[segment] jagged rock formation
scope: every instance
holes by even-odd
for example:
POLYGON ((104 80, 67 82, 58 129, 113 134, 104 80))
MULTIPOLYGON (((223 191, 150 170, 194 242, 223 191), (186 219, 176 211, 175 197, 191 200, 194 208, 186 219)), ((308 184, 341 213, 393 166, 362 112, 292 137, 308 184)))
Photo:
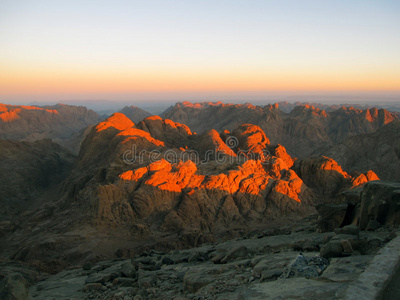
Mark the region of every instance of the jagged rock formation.
POLYGON ((400 180, 400 121, 395 121, 384 126, 380 129, 373 133, 357 135, 346 139, 341 143, 331 148, 324 151, 325 155, 333 158, 339 162, 348 172, 358 171, 365 172, 372 169, 382 180, 400 180))
POLYGON ((391 226, 400 224, 400 183, 396 182, 382 182, 378 181, 376 182, 371 182, 365 185, 360 195, 360 209, 359 216, 355 216, 361 230, 376 229, 371 227, 376 226, 383 226, 381 225, 391 226))
POLYGON ((90 211, 97 222, 116 223, 157 223, 160 230, 166 231, 201 230, 212 231, 220 226, 229 226, 232 222, 241 223, 268 218, 275 218, 283 214, 301 210, 302 204, 306 207, 312 205, 312 193, 303 183, 296 173, 289 169, 293 163, 283 147, 269 146, 269 141, 261 129, 254 125, 242 125, 231 134, 237 140, 242 152, 235 148, 229 148, 214 129, 201 135, 193 134, 187 126, 154 116, 145 119, 136 125, 122 114, 115 114, 95 127, 84 142, 76 166, 65 188, 84 205, 91 203, 90 211), (259 154, 256 160, 249 159, 252 153, 259 154), (158 157, 152 159, 150 152, 158 153, 158 157), (263 150, 268 151, 269 155, 261 156, 263 150))
POLYGON ((23 261, 39 261, 39 266, 49 271, 65 267, 66 263, 78 263, 89 259, 94 260, 115 255, 129 257, 139 247, 156 247, 160 249, 191 247, 210 241, 229 232, 231 236, 238 236, 234 228, 246 231, 282 220, 293 222, 311 214, 316 214, 314 204, 334 199, 339 192, 375 178, 372 173, 363 174, 360 178, 345 174, 332 188, 330 178, 333 167, 339 168, 335 162, 326 158, 307 161, 297 161, 290 156, 282 145, 272 145, 263 130, 256 125, 242 124, 230 132, 207 131, 202 134, 193 133, 188 126, 155 116, 149 117, 136 124, 121 113, 116 113, 109 118, 93 127, 82 143, 81 150, 67 179, 63 184, 60 196, 53 196, 52 203, 37 210, 33 210, 16 221, 21 228, 12 233, 6 233, 2 241, 7 247, 3 248, 0 255, 23 261), (318 179, 312 180, 311 173, 318 179))
POLYGON ((40 194, 53 185, 59 183, 67 176, 75 157, 68 151, 62 147, 48 139, 34 142, 24 142, 0 140, 0 181, 0 221, 11 219, 21 212, 36 203, 40 194))
POLYGON ((342 192, 337 204, 324 204, 317 207, 319 214, 319 221, 320 229, 324 231, 328 231, 350 224, 356 225, 362 230, 374 230, 384 226, 388 228, 392 228, 400 224, 400 205, 400 183, 396 182, 378 181, 372 181, 351 190, 347 190, 342 192))
POLYGON ((112 226, 134 225, 133 233, 140 228, 140 235, 158 232, 193 232, 197 231, 211 233, 229 228, 232 224, 243 225, 274 219, 293 213, 300 216, 312 212, 315 198, 321 201, 334 198, 339 192, 378 178, 372 172, 353 177, 342 171, 333 159, 323 158, 295 162, 281 145, 273 146, 260 127, 248 124, 241 125, 230 134, 227 130, 220 134, 213 129, 200 135, 194 133, 185 125, 155 116, 149 117, 136 124, 119 112, 93 128, 84 142, 76 164, 64 187, 65 193, 82 207, 92 224, 112 226), (331 177, 334 170, 339 170, 339 178, 331 177), (229 145, 229 138, 234 138, 235 145, 229 145))
POLYGON ((162 114, 163 117, 188 125, 192 130, 201 133, 212 128, 218 131, 227 129, 232 130, 245 123, 255 124, 261 127, 273 144, 281 144, 287 149, 289 153, 299 158, 304 158, 322 147, 331 146, 343 141, 347 137, 365 133, 371 133, 398 118, 398 114, 389 112, 383 109, 374 108, 362 110, 349 107, 344 107, 331 111, 327 111, 308 105, 300 105, 295 107, 287 113, 279 109, 279 104, 269 105, 264 107, 247 104, 239 105, 206 102, 193 104, 189 102, 183 102, 175 105, 162 114))
POLYGON ((135 123, 140 121, 144 119, 145 118, 149 117, 152 115, 150 113, 138 107, 134 106, 126 106, 121 110, 119 112, 124 114, 126 116, 133 122, 135 123))
POLYGON ((379 180, 378 176, 371 170, 363 174, 356 173, 352 176, 342 170, 342 168, 334 159, 323 156, 321 157, 316 157, 304 159, 305 160, 296 161, 294 169, 309 187, 317 188, 323 195, 334 196, 346 189, 353 188, 364 184, 370 181, 379 180))
POLYGON ((53 106, 17 106, 0 104, 0 139, 32 141, 48 138, 66 147, 72 151, 76 151, 79 146, 81 140, 73 141, 78 132, 84 129, 90 125, 100 122, 100 117, 97 113, 82 106, 74 106, 58 104, 53 106))

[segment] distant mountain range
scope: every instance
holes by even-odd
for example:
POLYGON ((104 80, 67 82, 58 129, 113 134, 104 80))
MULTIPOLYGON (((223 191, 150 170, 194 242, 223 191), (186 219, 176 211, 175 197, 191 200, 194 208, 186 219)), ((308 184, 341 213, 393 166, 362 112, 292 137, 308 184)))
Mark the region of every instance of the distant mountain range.
POLYGON ((342 142, 332 147, 327 148, 324 152, 327 156, 331 157, 339 162, 347 171, 360 171, 364 172, 370 169, 374 170, 382 180, 393 180, 400 181, 400 121, 396 120, 382 127, 375 132, 348 137, 342 142))
POLYGON ((262 107, 249 104, 224 104, 220 102, 213 103, 209 102, 197 103, 184 102, 179 103, 165 111, 161 116, 187 125, 193 130, 200 133, 211 128, 221 131, 226 129, 230 130, 244 123, 259 125, 266 133, 272 143, 283 145, 291 155, 300 158, 306 157, 314 153, 318 153, 319 149, 338 144, 348 137, 359 134, 370 133, 393 121, 399 119, 399 114, 382 109, 371 108, 362 110, 351 107, 342 107, 336 110, 331 109, 325 110, 309 105, 299 105, 290 110, 287 105, 284 110, 291 112, 284 112, 279 108, 279 104, 269 105, 262 107))
POLYGON ((79 132, 89 126, 95 124, 102 119, 97 113, 82 106, 72 106, 59 104, 52 106, 45 106, 41 107, 33 106, 17 106, 0 104, 0 139, 31 141, 39 140, 45 138, 49 138, 75 152, 79 146, 80 141, 76 139, 76 135, 79 135, 79 132), (73 139, 77 140, 71 143, 73 139))

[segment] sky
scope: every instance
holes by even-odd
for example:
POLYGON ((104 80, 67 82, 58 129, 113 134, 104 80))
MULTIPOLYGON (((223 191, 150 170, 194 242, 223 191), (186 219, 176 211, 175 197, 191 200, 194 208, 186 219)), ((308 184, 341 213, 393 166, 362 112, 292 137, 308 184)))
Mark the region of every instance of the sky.
POLYGON ((261 99, 269 95, 364 95, 373 96, 388 95, 396 100, 400 92, 400 1, 373 0, 291 0, 277 0, 151 1, 97 1, 0 0, 0 102, 11 103, 20 101, 107 100, 181 100, 185 99, 230 100, 242 97, 248 99, 261 99))

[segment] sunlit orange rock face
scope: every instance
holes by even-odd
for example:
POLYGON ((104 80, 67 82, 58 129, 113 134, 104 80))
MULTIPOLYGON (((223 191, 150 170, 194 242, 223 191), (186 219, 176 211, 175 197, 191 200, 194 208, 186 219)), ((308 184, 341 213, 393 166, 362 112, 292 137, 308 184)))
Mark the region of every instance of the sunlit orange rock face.
MULTIPOLYGON (((179 232, 183 230, 196 230, 212 232, 236 224, 257 223, 295 213, 301 216, 315 211, 313 204, 316 198, 328 194, 332 196, 348 185, 352 186, 351 181, 362 183, 364 179, 354 179, 342 170, 335 161, 326 157, 298 162, 290 156, 282 145, 271 145, 262 128, 251 124, 241 125, 231 132, 210 130, 200 134, 194 133, 185 125, 155 116, 149 117, 135 125, 122 114, 115 114, 95 127, 83 143, 79 159, 68 183, 71 195, 88 206, 96 222, 118 224, 145 224, 154 230, 179 232), (235 144, 230 144, 232 138, 235 144)), ((375 176, 365 173, 366 180, 372 180, 375 176)))
POLYGON ((238 145, 237 146, 238 150, 244 150, 245 152, 249 151, 260 155, 260 157, 264 157, 263 151, 270 142, 266 136, 263 130, 258 126, 250 124, 245 124, 240 126, 232 132, 232 136, 236 137, 238 141, 238 145))
POLYGON ((51 110, 33 106, 14 106, 2 104, 0 104, 0 119, 4 122, 10 122, 20 118, 21 117, 20 115, 21 111, 28 110, 38 110, 46 112, 52 114, 58 114, 58 110, 51 110))
POLYGON ((19 115, 18 113, 22 110, 20 109, 12 109, 14 110, 4 111, 4 112, 0 114, 0 119, 5 122, 10 122, 21 117, 19 115))
POLYGON ((119 133, 118 135, 121 136, 129 136, 123 141, 126 142, 133 139, 134 140, 138 138, 144 138, 148 140, 150 142, 157 146, 164 146, 164 142, 161 141, 153 138, 149 133, 139 129, 135 128, 127 128, 119 133))
POLYGON ((372 171, 371 170, 367 172, 368 173, 358 175, 358 176, 353 178, 352 181, 352 183, 353 187, 357 187, 366 183, 370 181, 379 180, 380 180, 378 176, 372 171))
POLYGON ((365 174, 362 174, 355 178, 354 178, 342 170, 341 166, 334 160, 328 157, 323 156, 321 157, 308 158, 295 163, 294 169, 309 187, 317 188, 324 196, 333 197, 345 189, 353 187, 359 186, 369 181, 375 180, 379 180, 379 179, 374 172, 370 171, 365 174))
POLYGON ((134 123, 124 115, 121 113, 115 113, 105 121, 98 124, 96 127, 97 132, 104 130, 111 127, 121 131, 128 128, 132 128, 133 125, 134 127, 134 123))

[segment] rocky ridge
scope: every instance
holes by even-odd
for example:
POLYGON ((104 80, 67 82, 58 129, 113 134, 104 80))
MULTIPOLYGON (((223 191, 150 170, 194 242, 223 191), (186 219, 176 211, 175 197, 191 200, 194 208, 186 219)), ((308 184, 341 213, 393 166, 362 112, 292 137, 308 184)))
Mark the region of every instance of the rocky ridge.
POLYGON ((400 121, 393 121, 374 132, 366 134, 357 135, 346 139, 341 143, 325 150, 326 155, 336 160, 347 170, 351 172, 356 171, 365 172, 370 169, 374 170, 381 179, 386 180, 400 180, 400 121))
POLYGON ((73 152, 78 152, 81 138, 76 138, 80 131, 91 125, 98 123, 101 118, 97 113, 82 106, 74 106, 59 104, 52 106, 29 106, 0 104, 0 139, 18 140, 25 141, 33 141, 48 138, 66 147, 73 152))
POLYGON ((318 149, 338 144, 346 138, 354 135, 374 132, 383 126, 399 118, 398 113, 391 113, 384 109, 371 108, 362 110, 351 107, 342 107, 336 110, 326 111, 310 105, 297 105, 288 113, 280 110, 278 104, 263 106, 257 106, 246 104, 200 103, 183 102, 175 105, 163 113, 161 117, 186 124, 193 130, 201 133, 212 128, 218 131, 231 130, 242 124, 249 123, 260 126, 266 133, 273 144, 281 144, 287 149, 289 153, 299 158, 307 157, 318 149))

